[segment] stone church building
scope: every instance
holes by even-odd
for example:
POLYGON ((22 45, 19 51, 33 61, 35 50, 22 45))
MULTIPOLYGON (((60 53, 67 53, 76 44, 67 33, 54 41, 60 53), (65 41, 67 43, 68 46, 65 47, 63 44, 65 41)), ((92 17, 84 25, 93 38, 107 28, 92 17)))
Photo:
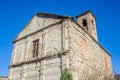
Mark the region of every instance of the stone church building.
POLYGON ((63 71, 66 67, 69 70, 72 75, 74 80, 107 80, 108 78, 112 78, 113 74, 111 59, 111 55, 98 43, 98 39, 96 27, 96 19, 92 12, 88 11, 84 13, 77 16, 76 15, 76 19, 70 16, 63 16, 54 14, 44 13, 37 13, 30 21, 26 26, 19 34, 13 42, 14 43, 13 52, 12 54, 10 66, 8 80, 60 80, 63 71))

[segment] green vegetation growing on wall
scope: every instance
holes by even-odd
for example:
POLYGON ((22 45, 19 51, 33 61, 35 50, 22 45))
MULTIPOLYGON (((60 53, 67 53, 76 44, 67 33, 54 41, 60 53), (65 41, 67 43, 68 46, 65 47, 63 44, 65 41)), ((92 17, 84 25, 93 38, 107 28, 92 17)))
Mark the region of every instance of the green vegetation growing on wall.
POLYGON ((73 76, 72 75, 67 68, 65 68, 62 74, 62 76, 61 80, 73 80, 73 76))

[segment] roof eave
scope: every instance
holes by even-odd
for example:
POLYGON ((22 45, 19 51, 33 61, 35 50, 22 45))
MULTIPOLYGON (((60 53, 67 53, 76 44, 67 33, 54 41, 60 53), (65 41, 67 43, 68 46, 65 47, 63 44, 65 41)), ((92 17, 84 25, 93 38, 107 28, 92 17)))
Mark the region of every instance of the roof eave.
POLYGON ((89 10, 75 17, 76 18, 80 17, 87 14, 87 13, 91 13, 94 18, 96 19, 96 18, 92 12, 93 11, 89 10))

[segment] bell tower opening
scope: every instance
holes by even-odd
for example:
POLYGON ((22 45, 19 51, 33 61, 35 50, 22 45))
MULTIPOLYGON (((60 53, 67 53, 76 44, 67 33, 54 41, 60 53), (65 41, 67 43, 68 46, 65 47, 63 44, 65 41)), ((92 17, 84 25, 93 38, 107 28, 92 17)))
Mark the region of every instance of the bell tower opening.
POLYGON ((82 22, 83 26, 83 27, 87 26, 87 22, 84 18, 82 22))
POLYGON ((86 19, 83 19, 82 21, 82 25, 85 31, 88 31, 88 24, 86 19))

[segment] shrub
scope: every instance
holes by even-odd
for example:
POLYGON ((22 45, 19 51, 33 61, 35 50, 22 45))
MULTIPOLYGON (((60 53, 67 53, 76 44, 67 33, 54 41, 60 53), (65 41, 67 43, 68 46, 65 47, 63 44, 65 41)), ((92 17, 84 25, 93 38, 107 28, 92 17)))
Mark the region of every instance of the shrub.
POLYGON ((73 80, 73 76, 72 75, 67 68, 65 68, 62 74, 62 76, 61 80, 73 80))

